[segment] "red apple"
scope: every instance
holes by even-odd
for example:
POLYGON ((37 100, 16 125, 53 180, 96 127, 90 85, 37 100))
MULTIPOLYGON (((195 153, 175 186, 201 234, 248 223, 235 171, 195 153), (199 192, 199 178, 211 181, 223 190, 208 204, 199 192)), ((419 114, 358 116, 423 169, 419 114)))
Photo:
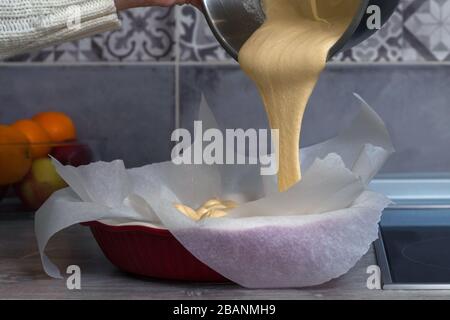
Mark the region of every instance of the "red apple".
POLYGON ((57 190, 67 187, 67 185, 61 177, 57 173, 50 159, 46 158, 41 158, 33 161, 30 172, 27 175, 22 181, 15 186, 16 193, 20 198, 25 206, 29 209, 36 210, 57 190))
POLYGON ((86 165, 92 162, 93 156, 91 149, 87 145, 83 144, 79 144, 71 144, 59 146, 54 147, 51 153, 51 155, 64 165, 70 165, 76 167, 83 165, 86 165))

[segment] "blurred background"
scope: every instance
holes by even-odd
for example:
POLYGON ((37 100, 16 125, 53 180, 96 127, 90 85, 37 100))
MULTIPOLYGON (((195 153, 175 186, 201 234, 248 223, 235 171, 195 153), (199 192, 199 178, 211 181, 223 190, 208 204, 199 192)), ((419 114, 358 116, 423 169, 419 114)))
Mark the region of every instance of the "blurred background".
MULTIPOLYGON (((237 65, 221 48, 212 35, 201 13, 193 8, 185 6, 169 9, 155 8, 131 10, 120 15, 124 26, 120 30, 14 57, 0 64, 0 122, 6 124, 48 110, 63 111, 71 117, 76 125, 80 139, 103 139, 102 157, 105 161, 121 158, 131 167, 169 159, 171 150, 170 135, 176 126, 190 127, 196 117, 201 95, 205 95, 220 124, 228 128, 268 127, 260 98, 254 86, 237 65)), ((351 120, 358 110, 358 104, 351 93, 357 92, 371 104, 386 122, 393 137, 397 151, 385 168, 383 172, 444 172, 450 170, 450 64, 450 2, 437 0, 402 0, 401 6, 380 32, 360 45, 335 57, 322 76, 310 102, 304 124, 302 144, 306 146, 331 137, 351 120)))

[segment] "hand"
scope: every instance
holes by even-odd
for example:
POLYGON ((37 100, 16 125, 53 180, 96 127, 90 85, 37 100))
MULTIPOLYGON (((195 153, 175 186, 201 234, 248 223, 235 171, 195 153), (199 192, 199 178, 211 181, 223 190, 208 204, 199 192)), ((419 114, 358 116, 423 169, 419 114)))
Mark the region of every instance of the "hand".
POLYGON ((201 10, 201 0, 115 0, 116 6, 118 11, 139 7, 154 6, 161 6, 166 7, 175 5, 190 4, 195 6, 201 10))

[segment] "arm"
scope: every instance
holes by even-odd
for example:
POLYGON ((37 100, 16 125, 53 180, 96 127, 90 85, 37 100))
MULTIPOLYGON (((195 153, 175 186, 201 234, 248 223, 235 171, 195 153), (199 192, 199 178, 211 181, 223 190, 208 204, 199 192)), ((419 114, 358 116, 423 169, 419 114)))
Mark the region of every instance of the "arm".
POLYGON ((8 1, 0 0, 0 60, 14 55, 60 43, 75 40, 121 27, 117 12, 118 11, 136 7, 156 5, 167 6, 178 4, 190 3, 199 5, 201 0, 78 0, 20 0, 8 1))

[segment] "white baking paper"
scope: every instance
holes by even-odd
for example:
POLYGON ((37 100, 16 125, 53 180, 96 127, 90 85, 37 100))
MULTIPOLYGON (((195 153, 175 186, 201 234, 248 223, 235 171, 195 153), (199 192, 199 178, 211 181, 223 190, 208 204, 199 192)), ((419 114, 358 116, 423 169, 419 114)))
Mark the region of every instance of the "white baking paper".
POLYGON ((73 224, 97 220, 110 224, 142 224, 167 228, 197 258, 227 278, 245 287, 255 288, 286 287, 302 287, 320 284, 346 273, 367 251, 371 243, 377 238, 380 214, 390 201, 382 195, 367 190, 367 185, 393 151, 389 135, 381 119, 357 94, 362 105, 361 110, 350 126, 336 137, 323 143, 301 150, 303 180, 284 193, 277 192, 276 177, 261 176, 258 166, 242 166, 174 165, 171 161, 127 170, 121 161, 106 163, 101 162, 78 168, 63 166, 54 160, 57 170, 70 187, 54 194, 36 214, 35 228, 44 268, 50 276, 60 277, 59 271, 44 254, 46 244, 55 233, 73 224), (195 208, 212 197, 238 200, 239 206, 223 218, 211 218, 196 222, 177 211, 173 205, 178 202, 195 208))

